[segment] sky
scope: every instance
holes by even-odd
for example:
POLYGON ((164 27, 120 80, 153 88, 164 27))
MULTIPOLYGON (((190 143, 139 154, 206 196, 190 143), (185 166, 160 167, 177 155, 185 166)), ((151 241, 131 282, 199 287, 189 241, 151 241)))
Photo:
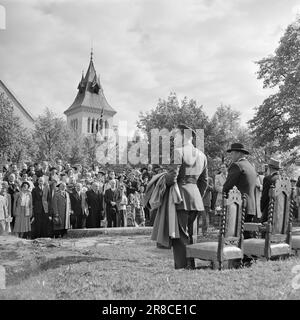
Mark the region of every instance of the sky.
POLYGON ((146 112, 156 107, 159 98, 166 99, 170 92, 175 92, 180 100, 185 96, 196 100, 210 118, 221 104, 230 105, 241 113, 241 119, 244 124, 253 117, 254 111, 272 91, 268 89, 263 89, 262 81, 257 79, 258 66, 254 62, 274 53, 287 26, 295 20, 300 11, 300 2, 295 0, 84 0, 0 0, 0 4, 6 9, 6 30, 0 30, 0 78, 15 94, 32 115, 36 117, 48 107, 60 116, 71 105, 75 98, 82 71, 86 72, 89 63, 91 47, 94 53, 94 64, 108 102, 118 112, 113 122, 128 120, 128 128, 134 128, 140 112, 146 112))

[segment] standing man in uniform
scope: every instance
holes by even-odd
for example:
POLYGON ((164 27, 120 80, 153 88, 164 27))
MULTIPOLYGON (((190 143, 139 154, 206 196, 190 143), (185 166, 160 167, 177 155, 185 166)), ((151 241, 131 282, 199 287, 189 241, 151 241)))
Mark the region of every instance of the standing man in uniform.
POLYGON ((178 126, 180 131, 183 136, 183 146, 175 149, 175 157, 174 162, 166 177, 166 184, 169 186, 177 182, 180 192, 182 200, 179 204, 176 204, 176 211, 179 229, 179 238, 172 239, 172 243, 175 269, 185 268, 190 269, 195 268, 194 258, 186 258, 186 245, 193 243, 193 224, 198 215, 205 210, 202 198, 206 190, 208 181, 207 160, 206 155, 193 145, 193 141, 196 137, 196 131, 183 124, 178 126))

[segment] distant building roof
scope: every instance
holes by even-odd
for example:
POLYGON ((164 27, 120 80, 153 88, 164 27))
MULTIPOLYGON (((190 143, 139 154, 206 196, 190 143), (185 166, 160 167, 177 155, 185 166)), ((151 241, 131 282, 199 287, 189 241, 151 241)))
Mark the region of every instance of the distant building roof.
MULTIPOLYGON (((19 109, 22 114, 22 116, 25 116, 28 122, 32 124, 33 127, 34 121, 34 120, 33 116, 29 113, 29 111, 25 109, 25 108, 16 97, 12 92, 4 83, 1 79, 0 82, 0 86, 6 94, 8 98, 12 101, 13 105, 19 109)), ((20 119, 21 121, 24 119, 20 119)))
POLYGON ((92 108, 103 111, 103 113, 107 112, 113 115, 117 112, 110 106, 105 97, 102 86, 101 87, 99 76, 98 78, 94 66, 92 56, 92 52, 91 54, 90 63, 87 71, 85 77, 82 75, 81 81, 79 82, 77 95, 74 101, 70 107, 64 112, 66 115, 70 114, 74 110, 78 110, 85 107, 92 108))

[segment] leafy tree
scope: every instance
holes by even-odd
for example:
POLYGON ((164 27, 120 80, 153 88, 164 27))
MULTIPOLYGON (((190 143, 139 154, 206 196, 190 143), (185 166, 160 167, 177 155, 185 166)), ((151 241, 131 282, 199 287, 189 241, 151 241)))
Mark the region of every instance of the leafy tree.
MULTIPOLYGON (((204 112, 202 106, 198 106, 195 100, 191 99, 190 100, 186 97, 179 103, 176 93, 171 92, 167 99, 168 100, 159 99, 157 106, 149 112, 145 113, 140 113, 139 117, 139 121, 137 123, 138 128, 140 129, 148 135, 149 146, 149 150, 148 154, 151 155, 151 137, 150 135, 151 129, 159 129, 157 130, 167 129, 170 133, 178 124, 183 123, 189 126, 194 129, 202 129, 206 130, 208 126, 209 122, 208 116, 204 112)), ((172 138, 171 139, 170 152, 172 155, 173 149, 172 138)))
POLYGON ((299 110, 300 100, 300 17, 295 22, 288 26, 283 36, 280 40, 279 45, 274 54, 262 59, 256 63, 259 65, 258 79, 263 79, 263 84, 264 88, 278 88, 277 93, 271 95, 256 109, 256 113, 253 119, 249 123, 256 137, 256 145, 263 146, 269 143, 277 142, 281 150, 287 150, 300 144, 300 114, 299 110))
POLYGON ((11 103, 6 97, 3 92, 0 95, 0 147, 2 157, 4 157, 8 155, 10 149, 13 142, 13 138, 14 124, 18 122, 18 120, 13 114, 13 107, 11 103))
POLYGON ((208 117, 204 112, 202 106, 198 106, 195 100, 192 99, 190 100, 186 97, 179 103, 176 93, 171 92, 167 99, 168 100, 159 99, 157 106, 149 112, 145 113, 140 113, 139 117, 139 121, 137 123, 137 127, 148 133, 154 128, 161 129, 165 128, 171 130, 181 123, 184 123, 195 129, 204 129, 208 124, 208 117))
POLYGON ((210 157, 220 157, 224 162, 224 158, 226 155, 226 150, 230 147, 231 143, 241 140, 242 132, 242 128, 240 124, 240 112, 234 110, 229 106, 222 105, 218 107, 212 118, 210 122, 210 134, 206 136, 206 143, 208 147, 210 157))
POLYGON ((85 165, 87 160, 87 154, 85 151, 85 137, 74 130, 70 129, 70 149, 68 157, 68 162, 69 162, 73 165, 80 163, 80 164, 85 165))
POLYGON ((70 150, 70 139, 71 135, 70 131, 67 126, 66 122, 61 118, 55 115, 51 110, 47 108, 43 114, 39 116, 35 124, 34 136, 34 140, 38 147, 37 160, 43 160, 54 161, 58 157, 64 160, 67 160, 70 150))
POLYGON ((35 153, 35 147, 32 138, 31 132, 22 127, 20 119, 13 114, 13 107, 9 99, 2 92, 0 95, 0 148, 1 158, 4 159, 10 158, 13 162, 19 162, 29 160, 35 153))

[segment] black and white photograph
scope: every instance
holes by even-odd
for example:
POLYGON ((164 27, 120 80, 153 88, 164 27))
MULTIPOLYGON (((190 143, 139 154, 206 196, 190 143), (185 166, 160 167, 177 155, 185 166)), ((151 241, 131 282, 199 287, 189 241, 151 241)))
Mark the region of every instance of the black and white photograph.
MULTIPOLYGON (((209 300, 300 300, 300 1, 293 0, 0 0, 0 300, 53 301, 77 300, 98 302, 94 317, 83 313, 86 318, 132 318, 145 315, 198 317, 202 312, 199 303, 209 300)), ((92 311, 75 304, 68 307, 70 318, 77 309, 92 311)), ((13 303, 8 309, 14 313, 13 303)))

